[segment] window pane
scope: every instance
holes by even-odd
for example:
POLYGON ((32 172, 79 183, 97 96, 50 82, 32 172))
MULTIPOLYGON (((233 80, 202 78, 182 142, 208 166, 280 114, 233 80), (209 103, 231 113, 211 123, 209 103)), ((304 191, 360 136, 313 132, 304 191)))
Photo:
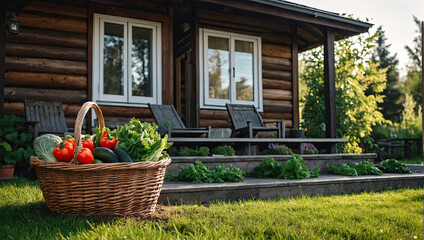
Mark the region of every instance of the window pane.
POLYGON ((124 95, 124 53, 124 25, 111 23, 104 23, 104 53, 103 62, 104 66, 103 70, 104 82, 104 88, 103 90, 104 94, 120 95, 124 95))
POLYGON ((236 100, 252 101, 254 100, 253 95, 254 91, 253 81, 254 83, 254 77, 253 47, 253 43, 249 42, 236 40, 235 43, 235 54, 234 52, 235 60, 235 70, 236 92, 236 100))
POLYGON ((209 97, 217 99, 229 99, 230 73, 229 71, 230 67, 230 63, 229 42, 228 38, 223 38, 208 36, 208 61, 209 83, 209 97))
POLYGON ((152 97, 153 90, 152 77, 152 29, 148 29, 140 27, 132 27, 132 66, 131 70, 132 80, 132 96, 139 96, 152 97))

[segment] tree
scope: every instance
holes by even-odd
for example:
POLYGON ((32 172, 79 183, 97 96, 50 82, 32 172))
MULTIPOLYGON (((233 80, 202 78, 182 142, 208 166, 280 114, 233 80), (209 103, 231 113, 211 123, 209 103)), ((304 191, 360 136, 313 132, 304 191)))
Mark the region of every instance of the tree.
MULTIPOLYGON (((349 152, 358 153, 362 152, 360 145, 362 141, 370 145, 373 141, 369 134, 372 132, 372 126, 386 122, 382 114, 378 108, 378 104, 383 102, 383 98, 382 93, 386 87, 386 69, 379 68, 377 63, 367 60, 370 59, 372 51, 375 47, 375 41, 376 35, 365 38, 361 36, 344 40, 337 42, 335 47, 336 67, 336 105, 337 137, 341 137, 349 139, 349 143, 345 144, 341 150, 345 152, 349 152), (371 87, 373 94, 364 94, 371 87)), ((307 94, 300 99, 304 104, 302 115, 302 126, 308 128, 309 137, 325 137, 325 117, 324 86, 323 47, 309 51, 304 58, 303 70, 300 75, 300 79, 307 87, 307 94)))
POLYGON ((421 61, 422 48, 421 29, 420 20, 414 16, 414 21, 418 29, 416 32, 419 35, 414 38, 413 42, 414 46, 413 47, 405 46, 406 51, 407 50, 410 60, 411 58, 411 63, 408 67, 407 77, 404 85, 405 93, 412 95, 413 99, 421 105, 422 101, 422 83, 421 85, 422 77, 421 79, 422 73, 422 59, 421 61))
POLYGON ((402 94, 400 90, 399 75, 397 68, 399 62, 397 58, 397 54, 391 55, 389 51, 391 44, 387 45, 386 40, 385 32, 380 25, 377 30, 378 36, 376 40, 377 47, 373 53, 371 59, 375 63, 379 63, 378 69, 387 69, 386 76, 387 74, 387 87, 382 93, 385 97, 382 103, 378 104, 385 119, 390 120, 393 122, 400 122, 400 114, 402 110, 402 105, 400 99, 402 94))

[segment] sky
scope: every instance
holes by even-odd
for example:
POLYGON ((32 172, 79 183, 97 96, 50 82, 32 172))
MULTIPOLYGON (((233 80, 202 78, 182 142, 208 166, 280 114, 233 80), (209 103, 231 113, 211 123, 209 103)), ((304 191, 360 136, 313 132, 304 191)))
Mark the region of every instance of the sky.
POLYGON ((413 47, 413 38, 419 34, 415 32, 417 28, 413 20, 413 14, 420 20, 424 22, 424 0, 290 0, 288 1, 337 13, 353 14, 353 18, 358 18, 362 20, 369 19, 370 23, 374 24, 370 31, 371 33, 375 32, 378 26, 382 25, 387 38, 386 44, 391 44, 389 51, 393 54, 397 53, 399 61, 398 67, 402 78, 406 74, 406 70, 405 66, 409 63, 409 58, 404 46, 407 45, 413 47))

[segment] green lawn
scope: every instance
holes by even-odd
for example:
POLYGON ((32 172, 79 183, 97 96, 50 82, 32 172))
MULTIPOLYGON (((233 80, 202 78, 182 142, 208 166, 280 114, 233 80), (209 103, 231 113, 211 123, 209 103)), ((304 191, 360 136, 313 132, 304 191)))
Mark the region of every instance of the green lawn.
POLYGON ((149 220, 130 217, 102 218, 58 215, 50 212, 45 204, 37 183, 21 179, 9 181, 0 181, 0 239, 181 239, 185 238, 192 239, 423 239, 423 189, 412 189, 390 190, 382 192, 325 197, 303 197, 287 199, 263 200, 250 200, 227 203, 223 202, 205 205, 161 206, 159 215, 149 220))

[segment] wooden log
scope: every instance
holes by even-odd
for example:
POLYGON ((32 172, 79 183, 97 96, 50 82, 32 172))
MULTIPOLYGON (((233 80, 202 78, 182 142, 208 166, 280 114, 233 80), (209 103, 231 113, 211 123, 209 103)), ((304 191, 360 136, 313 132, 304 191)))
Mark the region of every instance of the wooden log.
POLYGON ((66 60, 82 61, 87 62, 87 53, 86 49, 76 48, 69 48, 50 46, 19 43, 8 42, 6 45, 6 54, 9 56, 26 57, 45 58, 49 59, 66 60))
POLYGON ((222 120, 216 120, 204 119, 200 119, 200 126, 202 127, 211 126, 213 128, 230 128, 232 127, 231 123, 226 122, 228 121, 222 120))
POLYGON ((68 32, 81 33, 87 33, 87 20, 79 18, 63 17, 48 16, 40 14, 20 13, 19 18, 21 28, 29 27, 34 28, 48 29, 68 32))
POLYGON ((291 43, 291 39, 289 34, 287 33, 288 34, 279 33, 281 34, 269 33, 266 33, 262 34, 262 43, 265 44, 285 45, 289 45, 291 43))
MULTIPOLYGON (((288 127, 292 127, 293 124, 291 119, 287 119, 286 121, 285 119, 285 126, 288 127)), ((264 122, 278 122, 282 120, 280 119, 275 119, 269 118, 271 119, 263 119, 264 122)), ((267 124, 266 125, 266 126, 271 127, 271 126, 275 126, 275 124, 271 123, 267 124)))
POLYGON ((126 117, 132 118, 133 117, 145 119, 143 118, 151 118, 153 117, 149 109, 150 108, 132 107, 111 106, 107 106, 101 105, 100 106, 104 115, 105 116, 126 117))
MULTIPOLYGON (((21 116, 24 116, 25 114, 24 106, 24 102, 5 102, 5 113, 8 114, 13 114, 21 116)), ((76 117, 82 105, 83 104, 62 104, 62 106, 65 116, 72 116, 76 117)))
POLYGON ((24 101, 25 98, 30 99, 38 100, 42 100, 61 101, 62 103, 66 103, 81 104, 87 101, 87 92, 79 90, 67 90, 45 89, 23 88, 9 87, 5 87, 4 94, 5 98, 9 99, 13 101, 24 101))
POLYGON ((273 70, 286 71, 290 71, 291 69, 291 63, 289 59, 279 58, 274 57, 262 56, 262 69, 273 70))
POLYGON ((262 72, 262 74, 263 78, 270 79, 277 79, 282 80, 291 81, 291 79, 292 75, 290 71, 286 71, 272 70, 263 69, 262 72))
POLYGON ((53 46, 71 47, 78 48, 82 48, 86 49, 88 45, 87 38, 85 34, 62 32, 60 32, 42 29, 36 29, 25 27, 26 28, 21 28, 19 34, 15 35, 11 34, 7 32, 6 35, 6 40, 9 42, 21 42, 26 43, 41 44, 53 46))
POLYGON ((292 119, 292 113, 285 113, 281 112, 275 113, 262 112, 261 115, 263 119, 276 119, 283 120, 281 119, 287 120, 292 119))
POLYGON ((271 79, 263 78, 262 80, 263 88, 266 89, 276 89, 287 90, 291 90, 292 88, 292 83, 289 81, 279 80, 275 79, 271 79))
POLYGON ((17 72, 11 71, 5 73, 5 85, 8 87, 22 87, 39 88, 58 89, 79 90, 83 90, 87 88, 87 76, 77 75, 69 75, 46 73, 17 72))
POLYGON ((219 120, 223 120, 227 121, 229 119, 229 115, 228 115, 227 111, 223 110, 200 110, 200 118, 202 119, 219 120))
POLYGON ((291 101, 292 99, 292 92, 287 90, 268 89, 263 89, 263 99, 270 100, 276 100, 287 101, 291 101))
POLYGON ((74 17, 83 18, 87 18, 87 10, 84 8, 74 7, 68 6, 61 4, 52 3, 36 1, 31 1, 28 5, 24 7, 23 11, 33 11, 43 13, 47 13, 53 15, 61 15, 74 17))
POLYGON ((263 103, 264 108, 264 112, 275 113, 280 113, 282 112, 287 113, 291 113, 292 111, 292 102, 290 101, 280 101, 268 100, 264 100, 263 103))
POLYGON ((279 45, 271 44, 262 44, 262 54, 263 56, 278 57, 288 59, 292 58, 291 57, 291 51, 290 46, 279 45))
POLYGON ((52 73, 71 74, 86 75, 88 71, 87 70, 87 62, 82 62, 63 60, 42 59, 30 58, 10 57, 6 57, 5 61, 6 65, 6 71, 16 71, 35 72, 52 73))

